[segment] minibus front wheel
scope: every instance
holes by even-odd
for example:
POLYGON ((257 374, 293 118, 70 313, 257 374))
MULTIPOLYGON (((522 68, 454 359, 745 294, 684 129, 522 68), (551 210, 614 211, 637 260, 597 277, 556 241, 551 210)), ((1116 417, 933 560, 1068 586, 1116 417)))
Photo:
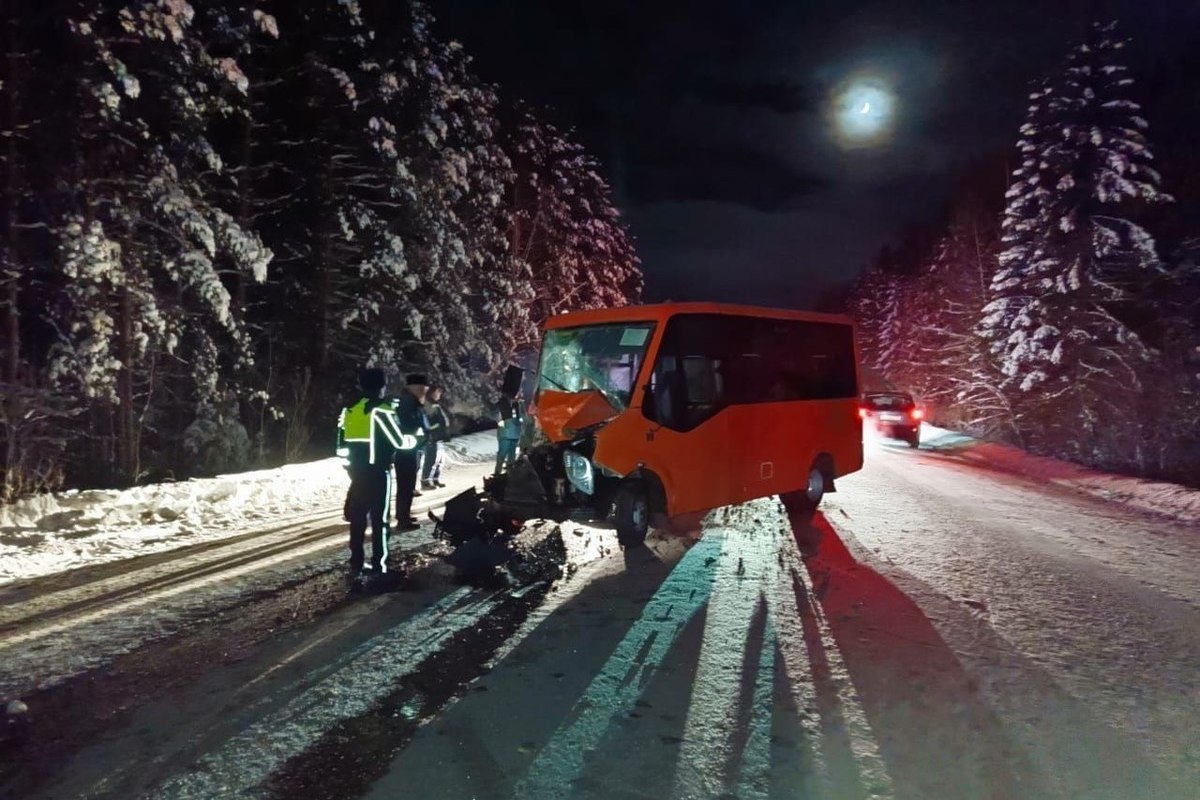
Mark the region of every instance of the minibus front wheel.
POLYGON ((647 487, 640 481, 625 481, 618 488, 615 495, 613 507, 613 515, 619 543, 626 548, 643 546, 649 527, 649 501, 647 487))

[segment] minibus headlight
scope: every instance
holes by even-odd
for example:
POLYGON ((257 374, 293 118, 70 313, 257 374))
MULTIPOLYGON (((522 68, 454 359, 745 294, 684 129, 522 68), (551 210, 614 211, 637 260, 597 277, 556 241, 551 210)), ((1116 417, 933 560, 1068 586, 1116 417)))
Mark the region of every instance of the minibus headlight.
POLYGON ((593 467, 589 459, 574 451, 568 450, 563 453, 563 462, 566 475, 571 484, 582 493, 590 495, 594 492, 594 474, 593 467))

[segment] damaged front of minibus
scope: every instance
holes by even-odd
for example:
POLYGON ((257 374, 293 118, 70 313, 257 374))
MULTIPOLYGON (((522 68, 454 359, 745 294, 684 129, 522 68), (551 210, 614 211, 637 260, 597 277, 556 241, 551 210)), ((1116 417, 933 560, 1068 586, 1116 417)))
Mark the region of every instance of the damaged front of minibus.
POLYGON ((534 414, 535 429, 526 440, 529 446, 505 474, 486 479, 482 495, 471 489, 450 501, 438 523, 439 535, 456 545, 480 538, 495 545, 496 560, 501 559, 500 547, 527 519, 606 519, 616 506, 618 537, 623 545, 636 546, 644 540, 650 513, 644 498, 628 497, 620 490, 624 473, 596 458, 598 441, 607 426, 628 412, 658 327, 655 321, 630 321, 571 324, 571 318, 592 316, 585 312, 555 319, 545 332, 535 387, 534 414))

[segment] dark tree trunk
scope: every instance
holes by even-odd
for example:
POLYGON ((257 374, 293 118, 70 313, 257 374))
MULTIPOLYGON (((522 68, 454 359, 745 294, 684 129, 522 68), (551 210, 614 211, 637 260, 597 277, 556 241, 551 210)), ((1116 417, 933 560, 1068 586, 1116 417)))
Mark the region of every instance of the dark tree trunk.
POLYGON ((137 479, 137 445, 134 427, 133 400, 133 319, 132 300, 128 287, 123 287, 120 294, 119 321, 120 334, 119 345, 119 356, 121 368, 118 374, 118 407, 117 411, 118 466, 123 478, 134 483, 137 479))
POLYGON ((6 131, 5 181, 0 191, 0 278, 4 284, 3 313, 3 328, 5 344, 3 378, 5 383, 15 387, 18 381, 21 359, 21 337, 19 307, 20 296, 17 231, 17 220, 20 189, 20 161, 17 149, 17 134, 20 118, 21 55, 18 48, 20 8, 22 0, 10 0, 4 26, 4 41, 7 59, 3 101, 5 114, 0 130, 6 131))
MULTIPOLYGON (((244 123, 241 135, 240 149, 241 171, 238 187, 239 208, 238 213, 238 222, 247 231, 255 230, 252 221, 252 199, 250 195, 253 182, 251 176, 253 132, 253 120, 248 116, 244 123)), ((238 319, 245 319, 246 314, 247 292, 246 286, 250 278, 241 269, 235 273, 235 283, 233 295, 234 309, 238 319)))
POLYGON ((6 132, 4 184, 0 189, 0 283, 3 287, 0 330, 4 338, 3 371, 0 378, 6 388, 0 399, 0 418, 5 424, 3 431, 4 460, 0 501, 11 498, 20 488, 21 437, 18 430, 19 422, 24 416, 24 407, 19 386, 21 360, 20 299, 17 230, 18 199, 21 192, 16 132, 20 118, 20 54, 18 50, 20 7, 20 0, 10 0, 4 21, 4 44, 7 55, 3 87, 3 117, 0 121, 0 129, 6 132))

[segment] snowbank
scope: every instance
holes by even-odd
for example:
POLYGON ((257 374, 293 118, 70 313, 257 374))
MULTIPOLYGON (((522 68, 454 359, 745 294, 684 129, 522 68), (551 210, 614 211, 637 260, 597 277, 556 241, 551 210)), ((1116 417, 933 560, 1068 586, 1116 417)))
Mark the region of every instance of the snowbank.
POLYGON ((456 437, 446 444, 445 449, 446 463, 452 465, 482 463, 495 460, 497 450, 497 435, 495 430, 489 430, 456 437))
MULTIPOLYGON (((272 469, 117 490, 71 491, 33 496, 0 508, 0 584, 205 542, 261 530, 317 513, 335 511, 341 506, 349 480, 339 460, 332 458, 272 469)), ((456 438, 447 450, 450 465, 485 462, 495 457, 496 443, 494 431, 456 438)))
POLYGON ((921 448, 944 453, 963 460, 1055 484, 1152 513, 1168 516, 1187 522, 1200 522, 1200 491, 1179 485, 1099 472, 1061 460, 1033 455, 1013 446, 981 441, 964 434, 927 424, 922 424, 921 448))

